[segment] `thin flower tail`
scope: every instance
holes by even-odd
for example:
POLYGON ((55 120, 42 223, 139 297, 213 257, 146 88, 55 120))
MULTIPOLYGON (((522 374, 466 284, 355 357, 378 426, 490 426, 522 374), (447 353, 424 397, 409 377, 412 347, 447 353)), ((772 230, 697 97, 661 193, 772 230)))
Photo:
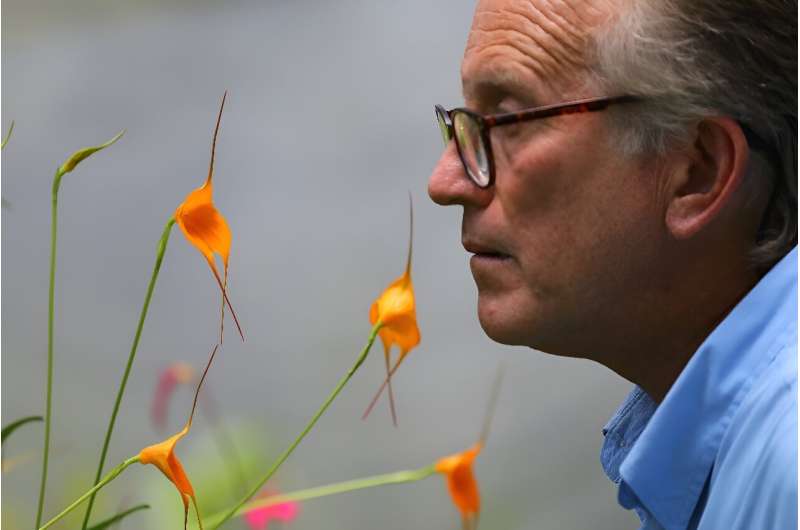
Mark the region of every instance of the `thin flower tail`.
POLYGON ((407 261, 405 270, 404 275, 406 279, 406 282, 410 281, 411 275, 411 268, 413 248, 414 217, 413 212, 413 201, 409 190, 409 236, 407 256, 407 261))
MULTIPOLYGON (((200 530, 204 530, 201 517, 199 508, 197 503, 196 498, 192 497, 192 502, 194 506, 197 518, 199 529, 200 530)), ((188 522, 188 512, 185 517, 185 529, 188 522)))
MULTIPOLYGON (((387 376, 384 380, 368 406, 362 416, 362 420, 366 420, 370 414, 385 389, 388 387, 390 388, 390 401, 394 398, 391 392, 391 378, 397 370, 403 360, 404 360, 405 356, 402 352, 395 365, 391 369, 387 369, 387 376)), ((394 413, 394 407, 392 403, 392 409, 394 413)), ((396 426, 396 419, 393 417, 394 421, 396 426)), ((387 353, 387 362, 388 360, 388 351, 387 353)))
MULTIPOLYGON (((227 263, 225 263, 224 272, 224 281, 220 276, 216 266, 212 259, 209 259, 208 262, 215 278, 221 290, 223 299, 223 309, 222 313, 224 318, 224 305, 226 302, 229 308, 242 341, 245 341, 243 332, 235 312, 228 297, 226 288, 228 272, 227 271, 227 263)), ((221 322, 220 331, 220 344, 222 341, 222 334, 223 328, 221 322)))
POLYGON ((219 344, 214 346, 214 347, 210 355, 196 389, 191 410, 187 424, 190 427, 192 423, 194 414, 197 407, 199 394, 212 363, 219 348, 219 344))
MULTIPOLYGON (((225 297, 223 296, 220 303, 220 327, 219 342, 221 345, 223 341, 224 331, 225 303, 225 297)), ((227 291, 228 270, 228 266, 226 262, 224 265, 223 281, 222 283, 223 293, 227 291)))
POLYGON ((219 109, 212 141, 210 162, 209 165, 209 169, 205 185, 210 185, 212 179, 214 167, 216 143, 222 115, 227 96, 227 90, 225 90, 221 102, 220 109, 219 109))
POLYGON ((491 390, 489 402, 485 413, 484 420, 478 443, 482 446, 485 446, 489 433, 499 395, 505 375, 505 364, 501 362, 498 366, 491 390))
MULTIPOLYGON (((221 311, 220 336, 220 344, 222 343, 224 327, 224 308, 226 302, 230 310, 233 318, 242 341, 244 341, 243 333, 237 317, 233 308, 227 295, 228 265, 228 256, 223 256, 224 275, 223 273, 224 280, 220 281, 219 275, 215 265, 211 261, 210 264, 213 272, 222 292, 223 297, 221 311)), ((216 123, 212 142, 210 162, 206 185, 211 185, 214 168, 216 144, 223 111, 227 96, 227 90, 224 91, 216 123)))
MULTIPOLYGON (((228 257, 226 256, 223 264, 224 268, 223 279, 224 280, 220 281, 219 275, 213 262, 209 262, 216 279, 220 286, 222 292, 220 333, 219 343, 222 344, 224 331, 224 321, 225 305, 227 302, 241 338, 244 341, 243 333, 235 313, 227 296, 228 264, 228 257)), ((214 171, 215 153, 216 144, 223 111, 227 96, 227 90, 224 91, 216 123, 212 142, 210 162, 206 185, 210 185, 214 171)))
POLYGON ((390 352, 388 348, 385 348, 384 352, 386 373, 387 374, 386 378, 388 389, 389 402, 391 415, 394 427, 397 427, 397 419, 396 410, 392 386, 391 383, 390 352))

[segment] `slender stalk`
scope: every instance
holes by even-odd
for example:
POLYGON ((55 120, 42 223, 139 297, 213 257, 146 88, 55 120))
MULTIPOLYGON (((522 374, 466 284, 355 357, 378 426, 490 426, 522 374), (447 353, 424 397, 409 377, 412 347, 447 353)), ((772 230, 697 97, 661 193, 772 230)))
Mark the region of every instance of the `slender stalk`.
MULTIPOLYGON (((431 465, 426 467, 413 470, 406 470, 362 478, 300 490, 293 492, 271 496, 249 502, 237 510, 234 516, 240 516, 252 510, 289 502, 302 501, 376 487, 414 482, 425 479, 435 473, 435 466, 431 465)), ((216 515, 211 517, 212 521, 220 516, 216 515)))
POLYGON ((97 530, 108 529, 112 527, 118 527, 122 519, 138 511, 149 509, 151 505, 145 504, 141 504, 119 513, 91 527, 91 530, 97 530))
POLYGON ((56 516, 38 529, 44 530, 56 523, 89 498, 94 496, 100 489, 109 483, 122 473, 125 469, 134 463, 139 462, 139 456, 137 455, 126 460, 115 468, 99 481, 90 489, 56 516))
POLYGON ((27 416, 19 419, 3 427, 0 436, 0 443, 4 443, 8 436, 9 436, 20 427, 27 423, 39 421, 43 421, 43 416, 27 416))
POLYGON ((9 130, 5 138, 0 143, 0 151, 4 148, 11 136, 11 134, 14 128, 15 123, 12 119, 11 124, 9 130))
POLYGON ((311 488, 265 498, 248 503, 238 510, 236 516, 242 515, 251 510, 288 502, 302 501, 376 487, 414 482, 425 479, 436 473, 434 464, 423 468, 412 470, 406 470, 363 478, 311 488))
POLYGON ((55 278, 57 239, 57 221, 58 193, 64 172, 59 168, 55 173, 52 186, 51 199, 51 237, 48 306, 48 329, 46 393, 45 402, 45 417, 44 440, 42 470, 35 527, 38 528, 41 522, 44 504, 46 486, 48 471, 50 436, 52 417, 52 390, 53 368, 53 343, 55 278))
MULTIPOLYGON (((165 225, 157 247, 156 259, 153 270, 139 318, 137 327, 127 362, 119 387, 107 429, 94 482, 98 483, 102 474, 105 460, 117 417, 128 379, 136 354, 152 295, 154 290, 168 242, 172 226, 175 224, 175 218, 170 218, 165 225)), ((82 525, 82 530, 87 530, 94 502, 94 494, 91 494, 82 525)))
POLYGON ((347 373, 339 382, 331 393, 303 430, 290 446, 280 455, 266 474, 251 490, 248 494, 222 516, 221 520, 212 526, 210 530, 215 530, 236 514, 239 509, 262 488, 265 483, 270 479, 313 427, 366 359, 366 358, 382 325, 379 321, 373 326, 367 342, 356 361, 347 373))

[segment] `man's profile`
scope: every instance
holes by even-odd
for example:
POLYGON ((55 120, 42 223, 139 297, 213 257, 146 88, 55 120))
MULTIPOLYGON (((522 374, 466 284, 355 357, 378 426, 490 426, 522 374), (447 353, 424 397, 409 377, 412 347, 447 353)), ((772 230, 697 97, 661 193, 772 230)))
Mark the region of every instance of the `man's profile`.
POLYGON ((635 384, 633 392, 605 428, 601 459, 606 473, 619 487, 619 504, 637 512, 645 529, 760 529, 797 527, 797 1, 693 0, 589 1, 485 0, 478 2, 461 67, 465 108, 435 107, 446 148, 429 180, 429 194, 437 204, 463 206, 462 239, 478 289, 478 313, 483 329, 494 341, 598 361, 635 384))

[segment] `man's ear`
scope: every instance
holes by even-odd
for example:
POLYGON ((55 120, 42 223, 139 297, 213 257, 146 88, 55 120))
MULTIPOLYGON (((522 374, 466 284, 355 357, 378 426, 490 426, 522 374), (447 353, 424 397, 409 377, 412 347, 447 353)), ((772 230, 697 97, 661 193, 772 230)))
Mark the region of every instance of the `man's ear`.
POLYGON ((666 224, 673 236, 679 239, 686 239, 695 235, 710 223, 731 200, 736 190, 743 180, 747 165, 749 151, 747 142, 740 126, 735 120, 725 117, 715 117, 702 120, 697 126, 695 139, 690 148, 688 164, 682 168, 680 174, 673 176, 666 216, 666 224))

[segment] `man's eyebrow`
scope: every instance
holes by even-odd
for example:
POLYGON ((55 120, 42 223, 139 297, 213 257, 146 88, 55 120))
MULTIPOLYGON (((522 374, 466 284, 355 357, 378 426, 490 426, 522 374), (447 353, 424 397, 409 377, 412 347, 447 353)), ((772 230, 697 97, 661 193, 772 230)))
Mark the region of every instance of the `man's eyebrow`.
POLYGON ((494 69, 462 78, 462 90, 465 101, 472 103, 491 105, 498 102, 507 96, 515 97, 533 106, 540 104, 532 87, 523 83, 519 76, 507 70, 494 69))

